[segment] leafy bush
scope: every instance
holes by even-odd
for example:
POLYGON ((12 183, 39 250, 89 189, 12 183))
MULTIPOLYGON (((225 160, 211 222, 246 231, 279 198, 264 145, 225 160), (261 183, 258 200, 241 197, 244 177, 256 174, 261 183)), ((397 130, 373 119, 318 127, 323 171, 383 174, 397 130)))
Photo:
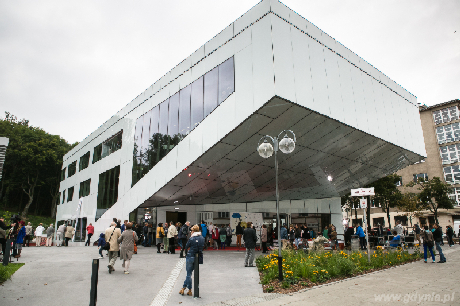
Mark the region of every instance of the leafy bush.
MULTIPOLYGON (((367 252, 348 252, 338 251, 331 252, 317 251, 308 253, 288 249, 282 251, 282 262, 283 280, 282 287, 285 288, 289 285, 308 280, 315 283, 320 283, 325 282, 331 278, 349 276, 372 269, 377 269, 395 265, 421 258, 420 251, 410 255, 406 250, 399 248, 395 250, 388 251, 379 247, 371 255, 371 259, 368 263, 367 252)), ((257 266, 262 275, 261 278, 261 283, 265 285, 278 278, 278 255, 276 250, 272 253, 265 256, 261 256, 256 259, 257 266)))

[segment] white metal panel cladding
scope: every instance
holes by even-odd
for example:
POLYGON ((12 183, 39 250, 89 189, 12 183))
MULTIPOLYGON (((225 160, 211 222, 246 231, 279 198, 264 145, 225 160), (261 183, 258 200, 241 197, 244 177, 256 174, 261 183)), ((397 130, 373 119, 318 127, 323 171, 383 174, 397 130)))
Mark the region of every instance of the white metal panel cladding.
MULTIPOLYGON (((272 196, 270 192, 271 176, 262 176, 272 166, 264 164, 254 153, 251 144, 261 133, 274 133, 289 126, 300 134, 295 154, 289 158, 301 172, 292 178, 285 176, 285 188, 291 188, 290 197, 300 198, 335 196, 352 181, 369 181, 404 164, 395 164, 393 159, 401 157, 402 149, 412 162, 425 153, 417 107, 402 98, 414 102, 415 98, 352 52, 292 11, 273 0, 264 0, 164 76, 106 122, 65 157, 64 168, 90 150, 92 159, 93 148, 114 133, 123 129, 123 145, 121 149, 61 183, 61 191, 75 185, 75 195, 81 181, 91 179, 91 194, 84 198, 90 223, 95 212, 99 174, 120 164, 119 199, 97 224, 97 228, 106 226, 112 216, 124 216, 146 201, 169 201, 178 192, 182 198, 191 192, 196 193, 194 201, 215 203, 236 202, 230 192, 241 193, 241 200, 255 200, 259 197, 268 199, 272 196), (235 90, 232 96, 214 110, 139 182, 131 187, 136 119, 178 91, 187 87, 187 83, 196 81, 230 56, 234 56, 235 90), (250 165, 256 165, 241 177, 241 186, 208 177, 200 170, 219 162, 221 172, 234 168, 242 171, 250 165), (183 170, 198 161, 194 171, 200 175, 192 185, 179 188, 170 182, 184 182, 183 170), (323 184, 325 170, 338 180, 335 186, 323 184), (371 167, 364 169, 359 164, 363 161, 382 165, 378 171, 371 167), (266 103, 275 96, 282 97, 275 103, 266 103), (295 185, 304 181, 311 183, 308 187, 295 185), (332 153, 327 156, 321 156, 322 149, 332 153), (349 163, 348 158, 359 163, 349 163), (216 51, 207 56, 211 49, 216 51)), ((74 201, 58 206, 58 220, 75 214, 76 195, 74 201)), ((233 181, 239 172, 235 171, 221 177, 233 181)))

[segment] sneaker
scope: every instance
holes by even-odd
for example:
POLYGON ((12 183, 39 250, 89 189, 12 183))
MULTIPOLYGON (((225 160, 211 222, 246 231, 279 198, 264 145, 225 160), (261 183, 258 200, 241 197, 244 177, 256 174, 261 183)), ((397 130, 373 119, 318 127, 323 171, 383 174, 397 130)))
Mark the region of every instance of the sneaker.
POLYGON ((425 260, 424 263, 427 263, 427 260, 425 260))
POLYGON ((124 274, 129 274, 129 271, 124 271, 124 274))
POLYGON ((109 274, 111 274, 113 270, 113 267, 110 265, 106 266, 108 267, 109 274))
POLYGON ((105 257, 101 256, 97 258, 102 259, 105 257))
POLYGON ((192 291, 190 288, 189 291, 187 293, 188 296, 193 296, 192 291))

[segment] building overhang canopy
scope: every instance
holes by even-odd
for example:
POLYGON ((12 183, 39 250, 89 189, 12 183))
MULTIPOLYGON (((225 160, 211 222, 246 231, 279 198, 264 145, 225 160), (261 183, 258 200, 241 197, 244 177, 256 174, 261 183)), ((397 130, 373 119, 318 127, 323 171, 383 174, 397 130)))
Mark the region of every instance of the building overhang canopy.
POLYGON ((422 156, 349 126, 340 122, 278 97, 274 97, 253 114, 144 202, 140 207, 149 207, 191 204, 209 204, 268 201, 275 201, 275 156, 265 159, 256 152, 258 142, 262 136, 269 135, 273 137, 286 129, 292 130, 297 137, 295 149, 290 155, 278 151, 280 199, 285 200, 329 198, 344 195, 352 188, 361 187, 398 170, 423 159, 422 156))

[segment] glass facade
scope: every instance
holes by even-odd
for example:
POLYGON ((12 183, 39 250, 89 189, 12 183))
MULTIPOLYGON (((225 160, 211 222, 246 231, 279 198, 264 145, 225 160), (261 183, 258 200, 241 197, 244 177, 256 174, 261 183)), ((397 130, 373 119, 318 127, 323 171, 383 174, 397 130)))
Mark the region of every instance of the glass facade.
POLYGON ((80 183, 79 196, 79 198, 81 198, 89 195, 90 193, 90 189, 91 179, 89 179, 80 183))
POLYGON ((118 196, 118 189, 120 170, 120 166, 117 166, 99 175, 99 179, 97 199, 97 208, 96 212, 95 221, 96 221, 102 216, 104 212, 108 210, 113 204, 117 202, 118 196))
POLYGON ((74 192, 74 187, 70 187, 68 190, 67 202, 72 201, 74 192))
POLYGON ((447 146, 441 147, 440 148, 440 154, 442 161, 443 164, 449 164, 454 163, 459 161, 460 149, 460 144, 455 144, 447 146))
POLYGON ((68 177, 69 177, 73 176, 76 172, 76 161, 72 162, 72 163, 68 165, 68 177))
POLYGON ((61 181, 65 180, 65 176, 66 168, 64 168, 61 170, 60 181, 61 181))
POLYGON ((234 92, 234 67, 233 56, 224 62, 155 107, 137 119, 135 129, 133 159, 132 186, 136 183, 165 156, 208 115, 221 103, 234 92))
POLYGON ((437 139, 439 144, 442 144, 451 142, 456 141, 460 141, 460 123, 459 122, 448 125, 442 126, 436 128, 437 139))
POLYGON ((436 125, 443 123, 449 122, 454 120, 459 119, 459 115, 458 108, 457 106, 452 106, 452 107, 441 109, 442 110, 433 111, 433 119, 436 125))
POLYGON ((453 184, 460 183, 460 166, 458 165, 453 165, 455 166, 444 167, 443 170, 444 174, 444 178, 447 183, 453 184))
POLYGON ((122 146, 122 138, 123 130, 122 130, 116 134, 94 148, 93 159, 92 163, 94 164, 96 162, 116 151, 120 149, 122 146))
POLYGON ((81 157, 80 156, 79 167, 79 171, 80 171, 87 168, 89 165, 90 156, 90 152, 88 150, 88 152, 81 157))
POLYGON ((454 201, 455 201, 457 206, 460 206, 460 187, 455 187, 451 189, 451 194, 448 196, 454 201))
POLYGON ((414 182, 418 182, 419 179, 423 179, 421 180, 426 181, 428 180, 428 174, 426 173, 422 173, 418 174, 413 174, 413 180, 414 182))

